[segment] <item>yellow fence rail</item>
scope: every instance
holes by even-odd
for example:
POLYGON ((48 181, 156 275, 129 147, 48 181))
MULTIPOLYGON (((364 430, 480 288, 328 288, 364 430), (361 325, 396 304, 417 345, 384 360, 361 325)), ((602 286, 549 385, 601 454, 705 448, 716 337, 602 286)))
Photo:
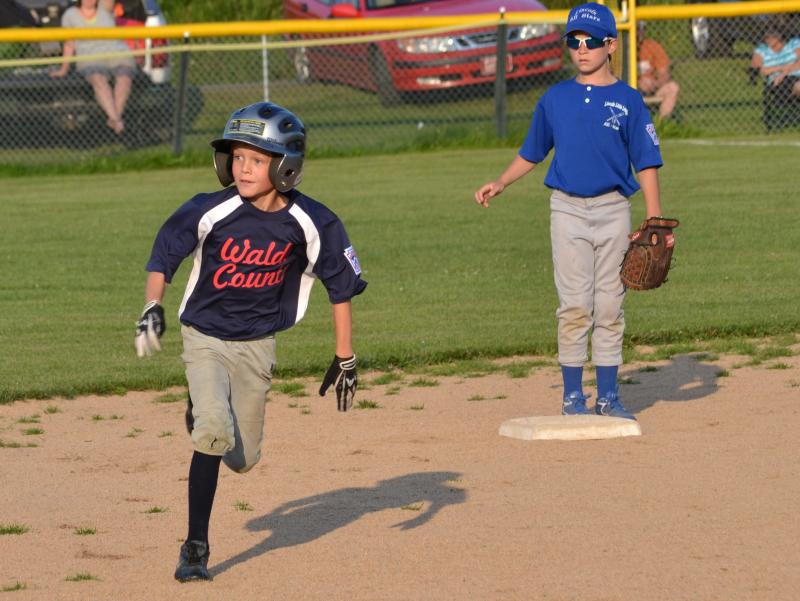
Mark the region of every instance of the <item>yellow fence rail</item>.
MULTIPOLYGON (((131 39, 163 38, 167 39, 302 34, 334 34, 383 31, 426 30, 451 27, 464 28, 499 24, 501 19, 498 12, 464 16, 401 18, 257 21, 183 24, 152 27, 125 27, 125 37, 131 39)), ((725 17, 800 11, 800 0, 763 0, 747 2, 681 5, 643 6, 635 8, 638 19, 689 19, 697 17, 725 17)), ((72 39, 119 39, 119 30, 115 28, 76 29, 48 28, 13 28, 0 31, 0 43, 60 41, 72 39)), ((567 9, 537 12, 507 12, 504 17, 506 24, 543 23, 564 24, 568 15, 567 9)), ((631 23, 624 12, 614 11, 622 30, 631 28, 631 23)))

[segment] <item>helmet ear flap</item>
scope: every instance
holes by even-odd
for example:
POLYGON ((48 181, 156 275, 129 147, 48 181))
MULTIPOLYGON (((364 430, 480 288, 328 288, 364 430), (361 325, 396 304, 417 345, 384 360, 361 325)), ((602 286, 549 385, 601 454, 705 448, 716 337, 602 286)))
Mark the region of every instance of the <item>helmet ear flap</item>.
POLYGON ((269 174, 270 180, 277 191, 284 193, 290 190, 298 185, 302 179, 303 171, 303 157, 286 155, 287 156, 276 156, 271 159, 269 167, 269 174))
POLYGON ((234 181, 232 170, 232 153, 218 150, 215 150, 213 157, 214 167, 220 183, 225 187, 231 185, 234 181))

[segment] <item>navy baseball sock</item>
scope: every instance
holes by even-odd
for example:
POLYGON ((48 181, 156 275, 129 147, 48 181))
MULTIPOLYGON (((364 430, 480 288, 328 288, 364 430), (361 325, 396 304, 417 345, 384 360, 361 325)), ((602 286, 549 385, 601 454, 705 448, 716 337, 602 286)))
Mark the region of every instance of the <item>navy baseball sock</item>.
POLYGON ((564 395, 565 397, 571 393, 577 391, 583 394, 582 389, 582 379, 583 367, 574 367, 561 365, 561 368, 564 385, 564 395))
POLYGON ((598 398, 607 398, 609 393, 613 393, 616 394, 617 388, 617 382, 618 366, 596 366, 596 374, 598 398))
POLYGON ((189 474, 188 486, 189 508, 189 524, 187 540, 194 540, 208 542, 208 531, 213 502, 217 486, 221 457, 209 455, 195 451, 192 458, 189 474))

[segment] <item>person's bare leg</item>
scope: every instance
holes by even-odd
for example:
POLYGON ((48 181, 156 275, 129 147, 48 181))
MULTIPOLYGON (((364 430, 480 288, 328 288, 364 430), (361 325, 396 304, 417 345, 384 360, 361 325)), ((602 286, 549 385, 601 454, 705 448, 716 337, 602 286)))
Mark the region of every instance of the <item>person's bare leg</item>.
POLYGON ((124 129, 123 117, 125 108, 132 89, 132 78, 128 75, 118 75, 115 79, 115 84, 113 94, 113 98, 116 112, 118 116, 121 127, 120 130, 124 129))
POLYGON ((662 100, 659 108, 659 116, 663 119, 670 117, 675 108, 680 88, 679 84, 674 80, 668 82, 657 91, 656 96, 662 100))
POLYGON ((86 76, 93 89, 96 101, 107 116, 107 125, 117 133, 121 132, 120 126, 121 122, 115 106, 113 92, 106 76, 101 73, 94 73, 86 76))

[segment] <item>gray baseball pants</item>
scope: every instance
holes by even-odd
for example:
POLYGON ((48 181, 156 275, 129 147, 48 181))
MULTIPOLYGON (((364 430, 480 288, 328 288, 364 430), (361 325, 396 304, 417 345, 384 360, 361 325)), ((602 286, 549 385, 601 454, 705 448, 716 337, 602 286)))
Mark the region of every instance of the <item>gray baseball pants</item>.
POLYGON ((596 366, 614 366, 622 364, 622 347, 625 322, 623 309, 624 289, 620 279, 620 266, 628 245, 630 228, 630 204, 627 198, 617 191, 590 198, 572 196, 556 189, 551 193, 551 236, 555 283, 559 300, 559 307, 556 313, 558 324, 558 361, 563 366, 582 367, 588 359, 588 343, 591 335, 592 361, 596 366))
POLYGON ((260 459, 266 403, 276 356, 275 339, 273 335, 246 341, 227 341, 203 334, 195 329, 184 325, 181 329, 184 345, 183 356, 190 395, 193 403, 194 428, 191 435, 194 449, 204 454, 220 456, 229 468, 240 473, 248 472, 260 459))

